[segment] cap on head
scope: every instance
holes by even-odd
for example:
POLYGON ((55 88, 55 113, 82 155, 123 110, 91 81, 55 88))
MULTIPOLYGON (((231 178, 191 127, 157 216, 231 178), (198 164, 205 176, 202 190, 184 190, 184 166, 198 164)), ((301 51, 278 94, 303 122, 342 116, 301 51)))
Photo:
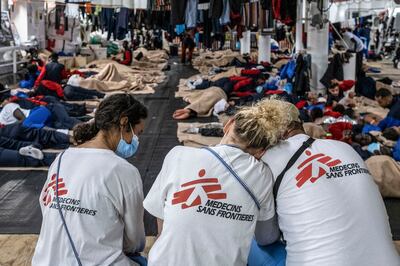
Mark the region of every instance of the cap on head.
POLYGON ((289 118, 291 122, 301 122, 300 115, 300 113, 297 107, 294 105, 288 102, 286 102, 287 107, 288 111, 289 118))

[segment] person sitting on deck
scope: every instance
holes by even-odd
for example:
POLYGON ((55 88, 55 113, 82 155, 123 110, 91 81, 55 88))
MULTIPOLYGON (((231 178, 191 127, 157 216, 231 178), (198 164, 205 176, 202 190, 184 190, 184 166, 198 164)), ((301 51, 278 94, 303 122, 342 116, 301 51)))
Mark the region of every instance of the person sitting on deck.
POLYGON ((123 43, 123 51, 122 60, 118 59, 112 59, 114 60, 121 64, 129 66, 132 64, 132 56, 133 58, 131 47, 130 49, 128 41, 125 40, 123 43))
POLYGON ((274 242, 280 237, 276 225, 274 206, 271 189, 273 185, 269 168, 259 160, 266 149, 278 143, 288 121, 287 110, 283 102, 278 100, 264 100, 253 106, 241 109, 224 127, 224 136, 218 146, 206 149, 178 146, 171 150, 166 157, 161 170, 143 204, 146 210, 157 219, 159 236, 149 253, 149 265, 246 265, 251 241, 254 236, 260 245, 266 245, 274 242))
POLYGON ((68 78, 69 73, 66 70, 64 65, 58 62, 58 53, 52 53, 49 58, 49 62, 43 67, 41 72, 35 82, 35 93, 38 95, 49 95, 53 96, 58 97, 63 94, 62 91, 61 83, 64 79, 68 78))
POLYGON ((43 80, 47 80, 55 82, 59 84, 61 84, 62 80, 67 78, 68 77, 68 73, 66 70, 64 65, 58 62, 58 58, 59 58, 57 53, 52 53, 49 58, 49 61, 42 70, 40 74, 35 83, 35 86, 38 87, 43 80))
MULTIPOLYGON (((276 146, 267 150, 262 160, 271 167, 275 181, 274 194, 279 225, 286 243, 287 258, 286 265, 382 265, 391 266, 400 265, 400 258, 394 246, 385 206, 378 188, 361 157, 346 143, 332 140, 314 139, 305 134, 299 111, 293 105, 288 113, 292 121, 288 125, 285 140, 276 146)), ((254 245, 248 260, 249 262, 261 257, 259 247, 254 245)), ((248 265, 268 265, 258 261, 260 263, 248 265)))

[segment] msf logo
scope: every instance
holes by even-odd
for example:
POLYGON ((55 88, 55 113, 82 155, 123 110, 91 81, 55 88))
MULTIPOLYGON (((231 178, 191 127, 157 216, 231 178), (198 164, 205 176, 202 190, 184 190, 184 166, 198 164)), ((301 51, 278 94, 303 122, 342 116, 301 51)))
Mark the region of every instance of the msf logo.
POLYGON ((207 172, 203 169, 201 169, 198 174, 199 179, 188 182, 181 185, 182 190, 175 192, 173 196, 172 205, 181 204, 181 208, 185 209, 193 207, 200 205, 208 199, 218 200, 227 198, 226 193, 220 193, 217 191, 221 191, 222 187, 218 182, 218 178, 203 178, 207 172))
POLYGON ((314 183, 321 177, 330 171, 330 167, 334 167, 342 162, 339 160, 335 160, 331 157, 321 153, 313 155, 308 149, 305 153, 309 158, 308 158, 297 167, 301 172, 296 176, 297 186, 299 188, 303 186, 309 179, 311 183, 314 183))
MULTIPOLYGON (((45 206, 52 202, 54 196, 55 198, 56 194, 56 174, 54 174, 51 178, 50 182, 49 183, 43 191, 44 195, 42 199, 43 202, 45 206)), ((63 180, 63 178, 59 178, 58 187, 58 196, 62 196, 68 193, 68 191, 63 180)))

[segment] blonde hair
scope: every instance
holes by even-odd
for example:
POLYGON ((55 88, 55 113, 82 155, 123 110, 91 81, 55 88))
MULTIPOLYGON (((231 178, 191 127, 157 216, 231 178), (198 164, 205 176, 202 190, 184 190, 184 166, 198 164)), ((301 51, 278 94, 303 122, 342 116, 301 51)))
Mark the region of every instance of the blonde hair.
POLYGON ((267 148, 278 143, 287 129, 288 125, 291 121, 288 108, 290 106, 286 102, 276 99, 266 99, 259 102, 253 106, 240 109, 234 117, 235 125, 235 132, 238 138, 247 144, 247 147, 252 148, 267 148))

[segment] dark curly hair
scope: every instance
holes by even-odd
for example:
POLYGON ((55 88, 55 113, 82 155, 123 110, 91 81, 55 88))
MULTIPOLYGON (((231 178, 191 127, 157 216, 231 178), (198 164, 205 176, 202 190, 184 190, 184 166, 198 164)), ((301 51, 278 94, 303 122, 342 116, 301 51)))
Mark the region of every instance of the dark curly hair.
MULTIPOLYGON (((103 100, 96 111, 94 121, 86 123, 79 124, 73 129, 75 141, 79 144, 84 143, 94 138, 100 130, 108 131, 114 128, 118 128, 120 124, 120 119, 123 117, 127 117, 129 122, 132 127, 135 125, 140 123, 141 119, 146 119, 148 114, 147 108, 130 94, 114 94, 103 100)), ((128 132, 131 128, 127 128, 128 132)))

